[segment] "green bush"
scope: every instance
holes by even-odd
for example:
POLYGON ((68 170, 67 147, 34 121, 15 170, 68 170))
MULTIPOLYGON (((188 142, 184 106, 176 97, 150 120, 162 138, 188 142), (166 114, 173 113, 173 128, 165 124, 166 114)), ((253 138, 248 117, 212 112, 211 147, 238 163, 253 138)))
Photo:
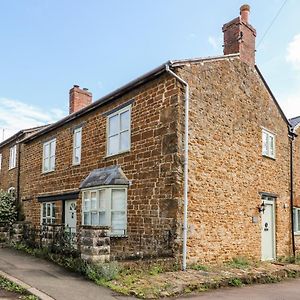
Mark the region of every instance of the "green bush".
POLYGON ((109 262, 111 263, 93 264, 87 264, 86 267, 86 276, 91 280, 97 283, 101 283, 103 282, 110 281, 116 278, 119 273, 119 268, 117 262, 109 262))
POLYGON ((17 216, 17 213, 15 204, 15 200, 13 196, 9 193, 5 192, 2 190, 0 190, 0 223, 5 223, 3 224, 9 225, 13 224, 16 220, 17 216))

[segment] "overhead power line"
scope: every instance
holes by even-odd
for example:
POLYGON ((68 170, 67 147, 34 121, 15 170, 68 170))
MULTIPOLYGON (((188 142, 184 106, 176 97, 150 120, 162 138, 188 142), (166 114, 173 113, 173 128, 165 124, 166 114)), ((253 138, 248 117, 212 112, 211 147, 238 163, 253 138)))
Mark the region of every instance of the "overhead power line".
POLYGON ((266 36, 276 20, 279 16, 282 10, 286 4, 288 0, 285 0, 274 17, 262 37, 258 43, 257 48, 258 48, 266 36))

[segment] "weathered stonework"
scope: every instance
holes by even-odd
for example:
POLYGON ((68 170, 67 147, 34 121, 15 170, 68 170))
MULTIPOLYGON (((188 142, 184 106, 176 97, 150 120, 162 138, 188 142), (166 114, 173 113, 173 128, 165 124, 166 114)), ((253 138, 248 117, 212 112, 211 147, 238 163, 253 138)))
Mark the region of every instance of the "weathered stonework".
POLYGON ((238 59, 219 60, 212 62, 203 62, 203 65, 193 64, 182 67, 179 73, 190 85, 190 127, 189 144, 190 148, 189 179, 189 220, 188 256, 189 261, 214 262, 229 260, 237 256, 245 256, 257 259, 261 259, 261 215, 258 211, 258 206, 262 203, 260 192, 267 192, 276 194, 276 250, 277 256, 291 255, 290 207, 289 150, 288 126, 256 70, 243 63, 238 59), (262 156, 262 128, 266 128, 276 135, 276 158, 272 159, 262 156), (259 218, 257 223, 252 223, 252 217, 259 218))
POLYGON ((83 259, 90 262, 106 262, 110 261, 110 246, 109 227, 82 226, 80 231, 81 257, 83 259))

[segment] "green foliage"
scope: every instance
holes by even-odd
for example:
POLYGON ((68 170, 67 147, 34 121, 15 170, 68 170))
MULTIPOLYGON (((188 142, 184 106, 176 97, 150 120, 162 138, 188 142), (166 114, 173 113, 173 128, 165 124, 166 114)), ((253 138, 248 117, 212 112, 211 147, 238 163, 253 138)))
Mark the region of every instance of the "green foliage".
POLYGON ((103 282, 110 281, 114 279, 118 276, 119 272, 119 267, 117 263, 118 262, 109 262, 111 263, 92 264, 88 264, 87 263, 85 272, 87 277, 98 284, 102 284, 103 282))
POLYGON ((228 262, 227 265, 233 268, 242 269, 248 268, 250 264, 248 259, 244 257, 235 257, 237 258, 233 258, 232 261, 228 262))
POLYGON ((233 278, 229 280, 228 284, 231 286, 233 286, 238 287, 243 285, 243 283, 241 279, 239 278, 233 278))
POLYGON ((16 207, 15 204, 15 200, 13 196, 9 193, 5 192, 2 190, 0 190, 0 223, 3 223, 8 225, 12 224, 16 221, 17 215, 16 207))
POLYGON ((18 285, 2 277, 0 277, 0 288, 4 289, 11 292, 21 293, 22 294, 26 293, 26 290, 18 285))
POLYGON ((199 271, 203 271, 207 272, 209 270, 207 266, 203 265, 200 265, 194 264, 190 266, 190 270, 191 269, 199 271))
POLYGON ((151 268, 149 272, 149 274, 154 276, 157 275, 161 273, 163 273, 163 268, 159 265, 155 265, 152 267, 151 268))

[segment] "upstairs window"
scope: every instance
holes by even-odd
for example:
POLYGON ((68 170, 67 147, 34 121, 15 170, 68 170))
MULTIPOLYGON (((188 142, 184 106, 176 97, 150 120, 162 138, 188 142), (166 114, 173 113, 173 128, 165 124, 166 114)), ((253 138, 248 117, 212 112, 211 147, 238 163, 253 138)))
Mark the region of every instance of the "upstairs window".
POLYGON ((10 170, 16 167, 16 145, 13 145, 15 146, 11 147, 9 151, 10 151, 9 154, 10 152, 9 159, 9 170, 10 170))
POLYGON ((294 229, 294 233, 296 233, 300 235, 300 208, 293 208, 293 215, 294 223, 293 225, 294 229))
POLYGON ((82 134, 82 127, 75 129, 73 135, 73 165, 79 165, 81 161, 81 152, 82 134))
POLYGON ((41 224, 54 224, 55 222, 55 204, 53 203, 42 203, 41 214, 41 224))
POLYGON ((107 131, 108 135, 107 148, 107 155, 109 156, 128 151, 130 150, 130 133, 131 111, 131 106, 128 106, 108 116, 107 124, 108 128, 107 131))
POLYGON ((275 135, 272 133, 264 129, 262 131, 262 155, 273 158, 275 158, 275 135))
POLYGON ((2 168, 2 154, 0 152, 0 171, 2 168))
POLYGON ((43 165, 42 169, 43 173, 48 173, 46 172, 54 171, 55 167, 55 161, 56 143, 56 139, 54 139, 49 141, 48 141, 43 144, 43 165))
POLYGON ((82 203, 83 207, 83 218, 82 222, 84 225, 103 226, 109 226, 111 229, 111 235, 125 235, 127 227, 127 188, 117 187, 111 188, 101 188, 93 190, 87 190, 83 192, 83 199, 82 203))

